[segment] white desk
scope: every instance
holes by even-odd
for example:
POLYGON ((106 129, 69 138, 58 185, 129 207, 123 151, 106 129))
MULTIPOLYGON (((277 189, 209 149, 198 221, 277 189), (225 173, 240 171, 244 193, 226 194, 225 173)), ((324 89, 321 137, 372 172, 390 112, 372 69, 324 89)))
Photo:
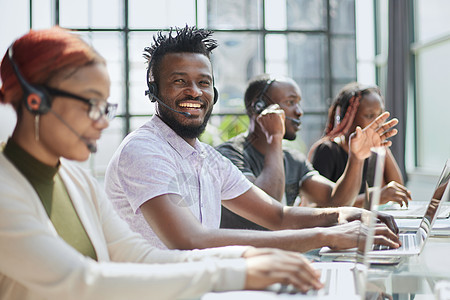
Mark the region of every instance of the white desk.
MULTIPOLYGON (((421 255, 405 258, 397 266, 372 266, 369 272, 367 288, 369 292, 378 292, 382 291, 394 299, 402 300, 403 299, 436 299, 434 295, 436 283, 442 280, 450 280, 450 237, 432 237, 428 240, 421 255)), ((200 298, 203 300, 223 300, 227 299, 238 300, 243 299, 248 300, 259 299, 257 300, 301 299, 315 299, 301 294, 290 295, 286 294, 278 294, 266 291, 234 291, 236 292, 216 293, 209 293, 200 298)), ((313 251, 307 254, 315 255, 318 252, 313 251)), ((370 298, 369 299, 390 299, 388 298, 370 298)))

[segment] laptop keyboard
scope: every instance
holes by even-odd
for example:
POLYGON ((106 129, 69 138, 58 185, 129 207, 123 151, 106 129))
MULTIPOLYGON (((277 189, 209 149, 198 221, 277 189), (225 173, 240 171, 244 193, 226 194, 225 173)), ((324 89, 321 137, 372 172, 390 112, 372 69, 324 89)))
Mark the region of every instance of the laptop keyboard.
POLYGON ((412 246, 413 242, 410 237, 414 237, 414 235, 409 235, 411 234, 405 235, 406 234, 401 234, 399 237, 400 243, 401 241, 401 246, 398 248, 392 248, 388 246, 384 245, 377 244, 373 245, 373 250, 377 251, 380 250, 389 250, 393 249, 393 250, 397 249, 399 251, 406 250, 406 251, 410 250, 411 246, 412 246))

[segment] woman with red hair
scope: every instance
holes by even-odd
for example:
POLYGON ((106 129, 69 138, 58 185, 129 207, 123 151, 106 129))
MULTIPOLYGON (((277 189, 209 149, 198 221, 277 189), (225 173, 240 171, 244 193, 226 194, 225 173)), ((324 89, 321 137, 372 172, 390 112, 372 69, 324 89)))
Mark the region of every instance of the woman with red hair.
MULTIPOLYGON (((309 153, 309 158, 315 169, 322 175, 332 181, 337 181, 344 171, 348 157, 348 143, 350 135, 355 131, 358 126, 363 128, 369 124, 384 111, 384 101, 380 89, 376 86, 365 86, 356 82, 352 82, 343 87, 336 97, 329 109, 328 118, 324 137, 313 145, 309 153)), ((403 178, 397 163, 389 148, 386 148, 386 157, 383 188, 381 192, 380 204, 382 204, 392 201, 401 205, 403 203, 407 204, 411 197, 410 193, 403 185, 404 183, 403 178)), ((363 175, 363 179, 359 195, 354 204, 356 206, 363 207, 367 164, 366 159, 363 175)))
POLYGON ((246 247, 231 247, 191 251, 161 250, 153 248, 139 235, 131 231, 124 221, 120 219, 103 195, 102 188, 84 171, 72 164, 68 160, 85 161, 96 148, 96 142, 114 114, 115 105, 108 102, 110 83, 105 61, 98 53, 74 34, 59 28, 31 31, 13 43, 6 52, 0 67, 1 80, 0 102, 12 105, 17 113, 17 123, 11 138, 1 147, 0 158, 0 299, 168 299, 197 297, 206 292, 239 289, 261 289, 275 282, 292 283, 301 291, 321 287, 317 273, 301 254, 277 250, 246 247))

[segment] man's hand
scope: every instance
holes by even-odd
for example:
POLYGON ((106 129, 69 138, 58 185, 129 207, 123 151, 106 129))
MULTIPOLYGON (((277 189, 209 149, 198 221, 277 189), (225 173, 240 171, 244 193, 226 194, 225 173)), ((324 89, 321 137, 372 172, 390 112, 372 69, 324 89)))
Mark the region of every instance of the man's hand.
POLYGON ((272 104, 262 111, 260 115, 256 119, 261 128, 264 133, 269 144, 272 142, 273 137, 277 135, 283 138, 285 133, 285 115, 284 110, 280 108, 279 104, 272 104))
POLYGON ((381 189, 380 204, 384 204, 390 201, 393 201, 401 205, 404 203, 408 206, 409 201, 411 201, 411 192, 404 186, 394 181, 392 181, 386 185, 381 189))
POLYGON ((397 134, 397 130, 392 128, 399 122, 395 118, 389 121, 385 122, 385 121, 389 116, 389 112, 385 112, 379 116, 370 124, 363 129, 358 126, 355 131, 355 132, 351 134, 349 144, 349 152, 357 158, 361 160, 368 158, 370 155, 370 150, 372 147, 385 146, 391 146, 392 142, 385 139, 393 136, 397 134))
MULTIPOLYGON (((369 217, 370 211, 364 209, 353 207, 339 207, 339 216, 338 223, 343 224, 357 220, 365 222, 366 224, 369 217)), ((399 230, 394 218, 394 217, 388 214, 377 212, 377 219, 388 227, 391 232, 398 234, 399 230)), ((398 242, 398 237, 396 237, 396 242, 398 242)))
POLYGON ((301 292, 306 292, 311 289, 320 289, 324 285, 319 281, 320 277, 320 273, 313 268, 308 260, 304 256, 299 253, 276 249, 264 248, 249 248, 242 256, 246 258, 247 270, 245 289, 263 289, 272 284, 279 283, 287 285, 291 284, 301 292))
MULTIPOLYGON (((359 221, 352 221, 352 222, 331 227, 329 227, 325 233, 328 237, 329 243, 329 247, 334 250, 340 250, 358 247, 361 250, 364 245, 368 230, 367 226, 359 221)), ((376 224, 374 239, 374 244, 386 245, 392 248, 398 248, 400 244, 398 236, 391 231, 385 224, 380 223, 376 224)))

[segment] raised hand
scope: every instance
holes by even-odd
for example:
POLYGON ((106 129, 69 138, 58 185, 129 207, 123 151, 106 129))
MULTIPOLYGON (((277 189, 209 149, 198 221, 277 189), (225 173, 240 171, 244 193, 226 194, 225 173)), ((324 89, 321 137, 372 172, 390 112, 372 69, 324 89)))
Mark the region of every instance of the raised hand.
POLYGON ((297 289, 302 292, 306 292, 311 289, 320 289, 324 285, 319 281, 320 273, 313 268, 308 260, 300 253, 268 248, 251 248, 242 255, 247 259, 247 272, 245 289, 263 289, 272 284, 279 283, 287 285, 291 284, 297 289))
POLYGON ((370 148, 374 147, 383 146, 391 146, 392 142, 386 139, 396 135, 398 131, 392 127, 398 124, 398 120, 395 118, 389 121, 385 122, 389 116, 389 112, 384 112, 379 116, 371 123, 363 129, 358 126, 355 131, 355 132, 351 134, 349 144, 349 151, 359 159, 363 160, 370 156, 370 148))
POLYGON ((270 144, 274 136, 277 135, 283 137, 285 133, 285 113, 283 109, 277 104, 272 104, 262 111, 260 115, 256 119, 261 128, 264 133, 269 144, 270 144))

